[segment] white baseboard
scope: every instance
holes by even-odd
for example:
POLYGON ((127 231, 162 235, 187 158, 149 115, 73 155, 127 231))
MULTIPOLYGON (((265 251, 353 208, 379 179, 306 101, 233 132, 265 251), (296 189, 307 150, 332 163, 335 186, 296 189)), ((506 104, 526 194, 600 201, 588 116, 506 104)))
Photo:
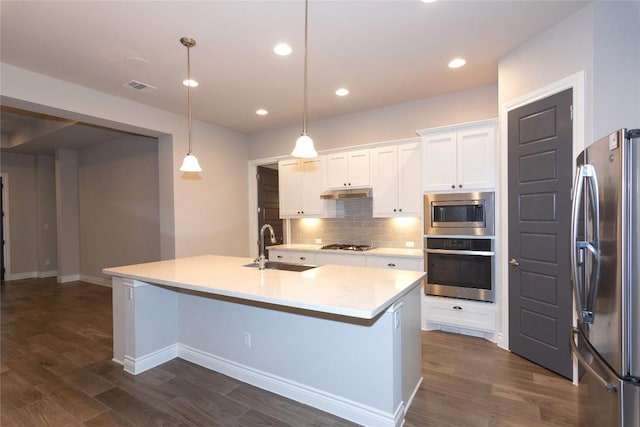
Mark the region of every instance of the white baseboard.
MULTIPOLYGON (((305 385, 222 358, 185 345, 180 344, 178 356, 183 359, 258 387, 336 415, 362 425, 373 427, 400 427, 404 419, 405 405, 401 402, 393 413, 388 413, 321 390, 316 389, 305 385)), ((127 362, 125 357, 125 367, 127 362)))
POLYGON ((111 278, 99 277, 92 276, 81 274, 79 280, 90 283, 98 285, 107 287, 111 287, 112 285, 111 278))
POLYGON ((17 280, 29 279, 38 277, 38 272, 36 271, 32 271, 34 272, 14 273, 10 274, 6 280, 8 281, 17 280))
POLYGON ((43 278, 56 277, 57 275, 57 270, 51 270, 47 271, 39 272, 37 277, 39 278, 43 278))
POLYGON ((412 403, 424 379, 424 377, 420 377, 420 379, 417 384, 407 402, 406 402, 404 407, 405 415, 412 403))
POLYGON ((60 276, 59 274, 57 277, 57 282, 60 283, 66 283, 74 281, 79 281, 80 279, 80 275, 78 274, 74 274, 72 275, 60 276))
POLYGON ((131 374, 136 375, 178 357, 179 353, 179 344, 172 344, 172 345, 148 354, 138 358, 133 358, 127 355, 124 356, 124 370, 131 374))

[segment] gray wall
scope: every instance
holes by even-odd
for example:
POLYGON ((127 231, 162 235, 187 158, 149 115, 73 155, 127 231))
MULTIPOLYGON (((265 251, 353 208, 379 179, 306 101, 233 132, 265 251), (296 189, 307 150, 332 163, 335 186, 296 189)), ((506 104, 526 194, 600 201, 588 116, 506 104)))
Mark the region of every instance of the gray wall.
MULTIPOLYGON (((386 107, 308 123, 308 133, 313 138, 315 147, 318 151, 385 141, 416 137, 416 130, 494 118, 498 117, 498 89, 496 84, 480 88, 386 107)), ((301 130, 301 125, 257 134, 250 137, 250 159, 258 159, 289 155, 301 130)))
POLYGON ((78 166, 78 155, 75 150, 63 149, 58 149, 55 154, 56 168, 56 197, 57 229, 58 233, 57 246, 58 261, 57 270, 58 282, 64 282, 78 280, 80 271, 79 220, 78 166))
POLYGON ((597 2, 593 3, 594 17, 594 52, 593 75, 593 141, 599 139, 616 129, 624 127, 640 127, 640 2, 597 2))
POLYGON ((27 277, 33 277, 37 272, 37 238, 36 231, 37 227, 36 208, 37 201, 36 190, 36 164, 34 156, 2 152, 0 156, 1 172, 8 174, 8 186, 4 188, 8 191, 9 233, 11 239, 10 244, 10 273, 17 279, 27 277))
POLYGON ((78 172, 79 180, 79 201, 80 273, 85 278, 106 278, 101 272, 102 268, 160 260, 159 188, 158 183, 158 146, 155 139, 131 136, 84 149, 79 152, 78 172))

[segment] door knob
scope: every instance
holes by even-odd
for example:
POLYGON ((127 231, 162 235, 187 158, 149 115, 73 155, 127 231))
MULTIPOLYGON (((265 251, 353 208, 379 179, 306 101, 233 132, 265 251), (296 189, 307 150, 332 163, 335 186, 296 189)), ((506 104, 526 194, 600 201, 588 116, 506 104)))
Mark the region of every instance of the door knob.
POLYGON ((514 258, 512 258, 509 262, 510 265, 518 266, 520 265, 518 261, 514 258))

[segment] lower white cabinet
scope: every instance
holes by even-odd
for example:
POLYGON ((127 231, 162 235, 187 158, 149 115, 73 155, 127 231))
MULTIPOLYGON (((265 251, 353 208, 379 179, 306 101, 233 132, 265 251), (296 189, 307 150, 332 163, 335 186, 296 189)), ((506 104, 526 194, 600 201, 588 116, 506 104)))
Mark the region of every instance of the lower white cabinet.
POLYGON ((496 309, 495 304, 491 303, 462 300, 450 298, 426 296, 424 302, 426 322, 492 333, 496 332, 496 309))
POLYGON ((386 268, 402 270, 418 271, 422 271, 422 259, 418 258, 399 257, 387 256, 378 256, 366 255, 366 266, 374 268, 386 268))
POLYGON ((269 250, 269 261, 275 261, 292 263, 303 264, 316 264, 315 253, 308 251, 300 251, 278 250, 269 250))

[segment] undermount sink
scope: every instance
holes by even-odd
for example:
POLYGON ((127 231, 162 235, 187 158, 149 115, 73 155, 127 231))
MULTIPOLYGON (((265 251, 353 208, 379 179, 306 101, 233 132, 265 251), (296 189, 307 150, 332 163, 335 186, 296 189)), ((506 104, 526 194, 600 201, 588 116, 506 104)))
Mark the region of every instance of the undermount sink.
MULTIPOLYGON (((280 270, 298 272, 302 272, 317 267, 316 265, 302 264, 298 264, 279 262, 267 262, 265 266, 266 269, 280 270)), ((258 268, 258 264, 256 261, 252 263, 243 265, 245 267, 258 268)))

